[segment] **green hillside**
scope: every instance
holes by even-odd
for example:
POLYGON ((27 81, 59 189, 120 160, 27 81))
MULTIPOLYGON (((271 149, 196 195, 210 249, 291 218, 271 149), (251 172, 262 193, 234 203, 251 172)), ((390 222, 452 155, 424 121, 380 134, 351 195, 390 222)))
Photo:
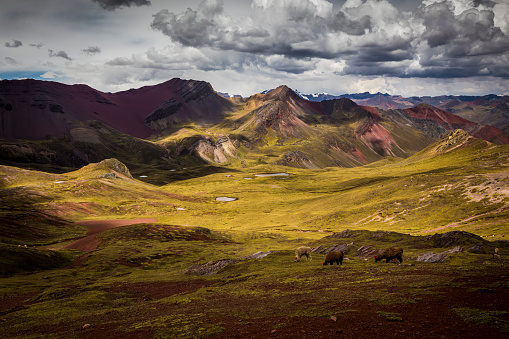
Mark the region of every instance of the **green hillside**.
POLYGON ((9 338, 121 336, 155 338, 285 337, 296 332, 316 336, 331 335, 374 337, 382 330, 400 337, 423 331, 423 318, 434 334, 447 337, 479 335, 500 336, 509 332, 506 307, 509 294, 507 278, 509 191, 509 146, 497 146, 455 130, 406 160, 388 157, 368 165, 349 168, 304 169, 277 165, 236 163, 165 170, 152 165, 132 171, 115 158, 63 174, 51 174, 0 165, 1 198, 0 221, 0 291, 3 334, 9 338), (375 263, 372 256, 390 245, 404 248, 403 263, 375 263), (322 266, 327 250, 338 247, 345 252, 343 266, 322 266), (311 261, 293 261, 295 248, 304 245, 314 248, 311 261), (78 247, 77 242, 89 239, 89 247, 78 247), (490 254, 499 247, 500 259, 490 254), (439 258, 434 262, 423 262, 422 258, 439 258), (217 201, 221 197, 235 198, 231 201, 217 201))

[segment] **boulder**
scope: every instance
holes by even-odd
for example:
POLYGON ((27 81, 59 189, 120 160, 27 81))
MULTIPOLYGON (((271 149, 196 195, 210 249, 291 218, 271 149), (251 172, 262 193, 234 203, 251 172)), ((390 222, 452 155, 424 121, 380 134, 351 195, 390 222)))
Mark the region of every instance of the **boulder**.
POLYGON ((474 244, 472 247, 468 248, 468 251, 472 253, 480 254, 484 254, 486 253, 485 251, 482 243, 476 243, 478 244, 474 244))
POLYGON ((334 251, 341 252, 343 252, 345 255, 348 251, 349 247, 349 245, 345 244, 340 244, 342 245, 337 244, 339 245, 334 245, 327 249, 325 253, 327 254, 334 251))
POLYGON ((422 262, 437 263, 442 263, 448 260, 449 256, 444 252, 445 253, 436 254, 432 252, 429 252, 417 257, 416 261, 422 262))

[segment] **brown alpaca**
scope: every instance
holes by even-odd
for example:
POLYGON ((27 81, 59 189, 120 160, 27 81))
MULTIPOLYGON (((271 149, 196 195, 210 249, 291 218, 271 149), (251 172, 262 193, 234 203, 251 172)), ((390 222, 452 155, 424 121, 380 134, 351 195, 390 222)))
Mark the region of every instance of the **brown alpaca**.
POLYGON ((402 259, 403 249, 398 247, 391 247, 386 249, 380 254, 374 256, 375 260, 375 262, 385 259, 387 263, 394 259, 396 259, 401 263, 402 263, 402 259))
POLYGON ((337 265, 342 265, 344 254, 342 251, 332 251, 327 254, 324 262, 323 265, 329 265, 327 264, 333 265, 335 261, 337 265))

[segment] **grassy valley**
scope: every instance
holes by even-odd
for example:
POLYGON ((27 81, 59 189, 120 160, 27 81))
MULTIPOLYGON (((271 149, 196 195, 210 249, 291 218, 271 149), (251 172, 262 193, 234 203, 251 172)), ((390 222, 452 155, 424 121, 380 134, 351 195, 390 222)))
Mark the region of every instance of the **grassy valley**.
POLYGON ((5 337, 52 338, 132 337, 155 338, 249 337, 326 336, 364 337, 371 336, 448 338, 508 335, 509 317, 506 307, 509 297, 509 278, 507 274, 509 193, 509 147, 473 138, 456 130, 406 160, 388 157, 368 165, 349 168, 306 169, 249 161, 206 166, 150 166, 131 169, 114 158, 59 175, 0 166, 1 197, 0 322, 5 337), (404 248, 403 264, 375 263, 372 256, 390 245, 404 248), (326 251, 334 247, 345 251, 343 266, 322 266, 326 251), (302 244, 314 248, 311 261, 294 262, 294 249, 302 244), (424 262, 421 258, 437 256, 436 262, 424 262), (500 260, 490 254, 499 247, 500 260), (235 198, 231 201, 217 201, 219 197, 235 198), (87 240, 89 247, 76 245, 87 240))

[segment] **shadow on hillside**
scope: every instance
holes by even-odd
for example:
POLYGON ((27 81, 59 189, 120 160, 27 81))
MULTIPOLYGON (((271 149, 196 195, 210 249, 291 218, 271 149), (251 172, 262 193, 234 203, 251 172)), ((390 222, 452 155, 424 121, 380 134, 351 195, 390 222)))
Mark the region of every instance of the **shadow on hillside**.
POLYGON ((240 172, 234 169, 214 166, 206 165, 208 166, 200 166, 188 168, 176 169, 172 170, 147 167, 138 167, 130 168, 130 172, 135 179, 157 186, 162 186, 174 182, 196 178, 202 177, 217 173, 225 173, 240 172))

